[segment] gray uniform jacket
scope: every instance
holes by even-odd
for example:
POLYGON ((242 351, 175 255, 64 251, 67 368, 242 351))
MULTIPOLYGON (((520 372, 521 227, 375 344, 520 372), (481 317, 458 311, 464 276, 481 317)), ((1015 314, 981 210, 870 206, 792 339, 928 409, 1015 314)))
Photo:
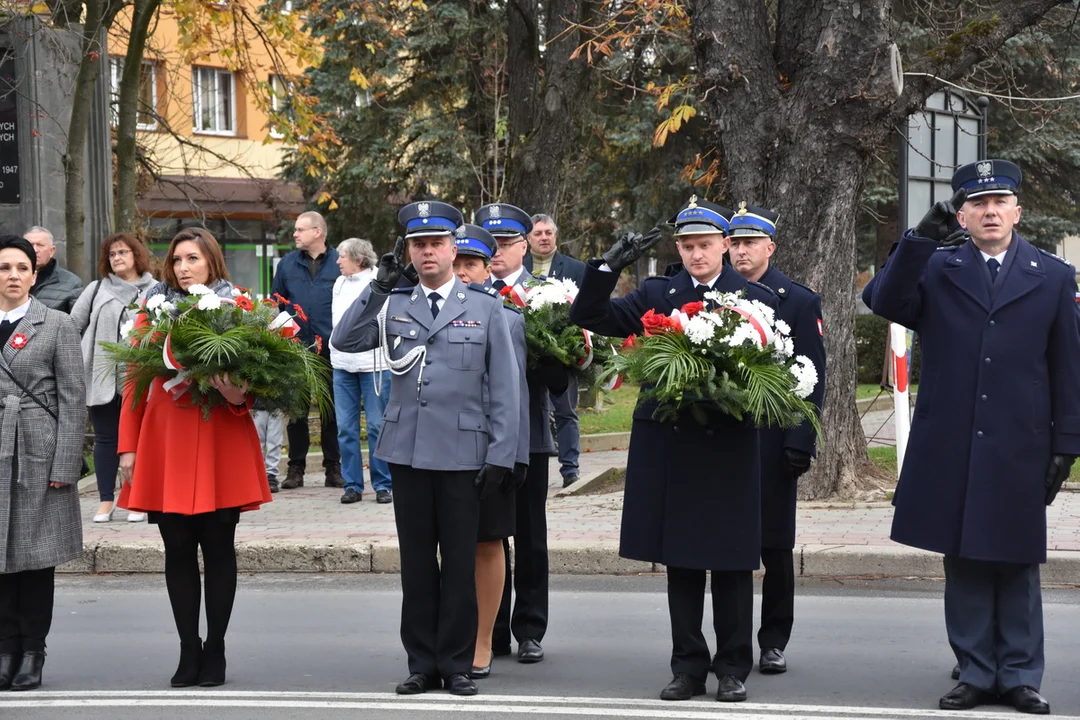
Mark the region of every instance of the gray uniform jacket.
POLYGON ((388 303, 386 322, 387 345, 392 360, 400 359, 414 348, 425 346, 427 355, 404 375, 394 375, 375 455, 385 461, 424 470, 452 471, 477 470, 486 463, 512 469, 517 453, 520 406, 519 373, 501 299, 456 280, 438 316, 433 319, 422 287, 394 289, 389 295, 376 294, 369 285, 347 311, 331 335, 334 347, 345 352, 371 351, 380 345, 377 315, 382 306, 388 303), (490 420, 484 412, 483 389, 486 374, 490 389, 490 420))
POLYGON ((82 555, 82 533, 77 483, 80 473, 86 421, 83 362, 79 335, 66 314, 50 309, 35 299, 7 342, 0 349, 0 360, 24 386, 58 415, 56 420, 18 387, 4 371, 0 371, 0 402, 4 411, 0 431, 0 574, 53 567, 82 555), (19 336, 26 338, 26 345, 18 350, 12 343, 19 336), (64 483, 64 488, 50 488, 50 482, 64 483))

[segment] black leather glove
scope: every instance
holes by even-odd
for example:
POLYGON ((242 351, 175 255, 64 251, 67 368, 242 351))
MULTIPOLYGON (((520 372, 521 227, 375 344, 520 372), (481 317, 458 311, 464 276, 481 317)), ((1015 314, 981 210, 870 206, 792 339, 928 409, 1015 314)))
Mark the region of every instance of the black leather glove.
POLYGON ((419 282, 418 273, 411 262, 402 270, 402 276, 410 286, 416 286, 419 282))
POLYGON ((970 239, 970 235, 967 230, 961 228, 948 235, 940 244, 944 247, 950 247, 964 244, 970 239))
POLYGON ((503 491, 508 492, 515 490, 523 486, 526 480, 526 476, 528 465, 524 463, 515 463, 513 471, 507 473, 503 481, 503 491))
POLYGON ((546 388, 556 395, 561 395, 568 388, 570 369, 553 358, 544 357, 538 360, 536 367, 527 370, 527 379, 530 383, 538 386, 542 389, 546 388))
POLYGON ((618 272, 637 261, 644 253, 661 239, 662 233, 659 228, 655 227, 645 235, 628 233, 619 238, 611 248, 602 255, 602 259, 613 272, 618 272))
POLYGON ((478 493, 480 499, 484 500, 501 487, 505 477, 510 472, 507 468, 485 463, 479 471, 474 481, 474 486, 478 493))
POLYGON ((962 206, 966 200, 967 191, 961 187, 949 201, 940 201, 934 204, 917 225, 914 232, 916 236, 936 241, 940 243, 945 242, 960 226, 956 216, 958 208, 962 206))
POLYGON ((791 475, 793 480, 797 480, 809 469, 812 459, 810 454, 800 450, 792 448, 784 448, 784 462, 786 467, 791 475))
POLYGON ((371 283, 372 291, 381 294, 388 294, 396 286, 404 271, 405 240, 399 236, 396 241, 394 251, 383 255, 378 265, 376 277, 371 283))
POLYGON ((1068 477, 1075 458, 1074 456, 1056 454, 1051 457, 1045 480, 1045 487, 1046 491, 1045 502, 1046 505, 1051 505, 1060 490, 1063 483, 1068 477))

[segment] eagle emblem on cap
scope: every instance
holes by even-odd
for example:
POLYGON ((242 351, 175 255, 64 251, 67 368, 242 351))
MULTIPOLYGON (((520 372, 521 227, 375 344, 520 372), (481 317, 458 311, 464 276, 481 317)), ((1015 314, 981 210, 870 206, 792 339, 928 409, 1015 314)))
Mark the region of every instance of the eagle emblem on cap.
POLYGON ((430 207, 429 203, 425 202, 418 203, 417 212, 419 217, 424 218, 429 217, 430 213, 430 207))
POLYGON ((489 217, 493 219, 501 218, 501 209, 499 205, 496 204, 491 206, 489 217))
POLYGON ((745 201, 741 201, 738 210, 736 214, 742 216, 747 214, 747 205, 745 201))
POLYGON ((466 231, 464 226, 458 228, 455 232, 456 236, 459 240, 466 238, 466 231))
POLYGON ((697 195, 692 195, 688 202, 687 209, 693 209, 697 207, 697 195))
POLYGON ((993 164, 989 161, 977 163, 976 170, 979 177, 990 177, 993 173, 993 164))

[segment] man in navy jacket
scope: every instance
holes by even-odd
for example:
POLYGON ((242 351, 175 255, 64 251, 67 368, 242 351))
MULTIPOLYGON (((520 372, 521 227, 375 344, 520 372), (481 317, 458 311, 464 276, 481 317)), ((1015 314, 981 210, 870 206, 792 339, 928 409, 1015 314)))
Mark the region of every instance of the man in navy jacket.
POLYGON ((938 702, 943 709, 967 709, 999 698, 1022 712, 1049 714, 1049 703, 1038 693, 1045 665, 1039 567, 1046 559, 1046 511, 1080 451, 1080 353, 1075 272, 1070 264, 1025 242, 1013 229, 1021 214, 1017 196, 1022 177, 1018 166, 1002 160, 984 160, 960 168, 952 178, 953 200, 935 204, 914 230, 907 232, 864 296, 875 313, 918 332, 922 348, 920 387, 905 460, 894 498, 893 541, 944 554, 946 629, 960 668, 959 684, 938 702))
MULTIPOLYGON (((329 363, 330 339, 332 331, 332 292, 335 281, 340 274, 336 249, 327 245, 327 228, 324 218, 318 212, 304 212, 296 218, 294 229, 294 239, 297 249, 289 253, 280 261, 273 280, 272 293, 291 302, 294 308, 281 307, 293 311, 300 326, 299 338, 306 345, 315 346, 329 363), (300 306, 302 314, 294 306, 300 306)), ((303 486, 310 440, 308 420, 304 417, 288 423, 286 430, 289 445, 287 477, 280 487, 286 490, 303 486)), ((329 384, 331 405, 321 416, 321 444, 326 487, 344 488, 337 437, 337 425, 332 400, 332 384, 329 384)))

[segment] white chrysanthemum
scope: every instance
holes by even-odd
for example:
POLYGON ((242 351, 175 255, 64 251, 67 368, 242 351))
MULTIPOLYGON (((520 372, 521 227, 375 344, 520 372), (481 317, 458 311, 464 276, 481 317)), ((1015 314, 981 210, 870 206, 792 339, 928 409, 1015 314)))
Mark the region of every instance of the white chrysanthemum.
POLYGON ((780 360, 786 360, 789 356, 787 352, 786 338, 779 333, 775 335, 772 343, 773 347, 773 356, 780 360))
POLYGON ((120 338, 124 339, 129 337, 134 327, 134 323, 131 319, 122 324, 119 330, 120 338))
POLYGON ((198 309, 203 310, 215 310, 221 307, 222 300, 219 296, 212 294, 203 294, 200 298, 197 304, 198 309))
POLYGON ((814 390, 818 381, 818 374, 816 368, 811 360, 805 356, 801 355, 796 357, 795 362, 791 368, 791 372, 796 380, 796 387, 794 391, 797 396, 804 399, 808 397, 814 390))
POLYGON ((148 299, 146 303, 146 309, 151 311, 155 310, 165 302, 165 296, 162 294, 157 294, 148 299))
POLYGON ((708 320, 706 315, 699 314, 694 317, 687 320, 683 327, 685 334, 692 343, 699 345, 704 345, 710 342, 714 337, 716 330, 716 325, 708 320))
POLYGON ((717 291, 710 291, 705 293, 704 297, 720 306, 733 306, 742 301, 741 297, 736 293, 724 293, 717 291))
POLYGON ((785 335, 791 335, 791 328, 784 320, 777 318, 774 324, 775 329, 779 332, 785 335))
POLYGON ((773 309, 760 301, 752 300, 748 304, 753 308, 753 312, 768 321, 769 325, 773 325, 775 320, 775 313, 773 309))
POLYGON ((572 298, 576 298, 579 291, 577 284, 571 279, 566 278, 562 279, 552 279, 548 281, 554 284, 558 284, 564 294, 568 295, 572 298))
POLYGON ((160 306, 158 310, 159 314, 170 313, 174 312, 176 308, 175 304, 168 301, 164 301, 160 306))
POLYGON ((784 338, 785 346, 785 355, 790 358, 794 353, 794 343, 791 337, 784 338))
POLYGON ((567 290, 561 283, 553 281, 547 281, 542 284, 534 287, 527 292, 526 301, 529 307, 534 310, 538 310, 549 305, 568 304, 572 301, 567 298, 567 290))
POLYGON ((239 297, 242 293, 240 289, 236 287, 234 287, 231 291, 231 296, 234 298, 239 297))
POLYGON ((737 347, 749 342, 754 345, 759 345, 759 336, 756 330, 747 322, 740 322, 729 336, 724 341, 732 347, 737 347))
POLYGON ((201 284, 194 284, 187 289, 188 295, 196 295, 205 296, 212 293, 213 291, 205 285, 201 284))

